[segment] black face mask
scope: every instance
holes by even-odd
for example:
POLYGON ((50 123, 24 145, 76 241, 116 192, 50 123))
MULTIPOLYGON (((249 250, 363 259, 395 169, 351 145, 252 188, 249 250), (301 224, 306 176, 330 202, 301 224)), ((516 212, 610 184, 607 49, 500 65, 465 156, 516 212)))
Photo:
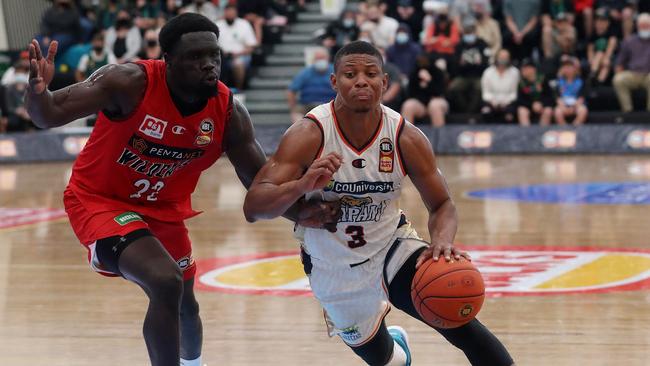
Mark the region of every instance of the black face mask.
POLYGON ((130 29, 131 27, 131 21, 128 19, 117 19, 115 25, 115 29, 119 29, 123 28, 130 29))
POLYGON ((226 23, 229 25, 233 25, 235 21, 235 19, 226 19, 226 23))
POLYGON ((93 47, 93 49, 95 52, 96 53, 102 53, 103 49, 103 47, 101 46, 97 46, 99 47, 93 47))
POLYGON ((157 40, 147 40, 146 43, 147 47, 148 47, 152 48, 157 46, 158 43, 157 40))
POLYGON ((440 22, 447 22, 448 20, 448 16, 445 14, 440 14, 439 16, 438 14, 437 20, 440 22))

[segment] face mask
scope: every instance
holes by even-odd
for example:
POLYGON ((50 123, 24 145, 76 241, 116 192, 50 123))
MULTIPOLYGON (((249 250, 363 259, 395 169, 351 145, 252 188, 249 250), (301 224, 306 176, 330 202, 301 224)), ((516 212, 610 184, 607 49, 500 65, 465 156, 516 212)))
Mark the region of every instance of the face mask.
POLYGON ((480 12, 474 12, 474 17, 477 19, 482 19, 484 17, 484 13, 480 12))
POLYGON ((157 40, 153 39, 149 39, 151 40, 147 40, 146 45, 147 43, 147 47, 151 47, 152 48, 156 46, 157 46, 158 43, 157 40))
POLYGON ((497 60, 496 63, 497 66, 501 66, 506 67, 510 65, 510 62, 507 60, 497 60))
POLYGON ((29 80, 28 75, 29 74, 21 73, 16 73, 14 77, 14 82, 17 84, 27 84, 29 80))
POLYGON ((403 32, 400 32, 396 34, 396 42, 399 44, 404 44, 408 42, 409 40, 409 36, 408 34, 403 32))
POLYGON ((123 28, 127 28, 127 29, 131 27, 131 23, 129 19, 118 19, 115 24, 115 28, 118 29, 123 28))
POLYGON ((369 38, 363 37, 361 38, 360 38, 357 40, 369 43, 373 43, 372 42, 369 38))
POLYGON ((226 23, 229 25, 233 25, 235 21, 235 19, 226 19, 226 23))
POLYGON ((650 39, 650 30, 642 30, 644 31, 639 31, 638 34, 640 38, 645 40, 646 39, 650 39))
POLYGON ((440 14, 439 16, 438 14, 437 20, 440 22, 446 22, 448 21, 448 17, 447 14, 440 14))
POLYGON ((355 20, 350 18, 345 18, 347 19, 343 19, 342 23, 345 28, 352 28, 355 24, 355 20))
POLYGON ((320 60, 316 60, 313 65, 316 70, 320 72, 323 72, 327 70, 329 66, 329 62, 327 60, 323 59, 318 59, 320 60))
POLYGON ((466 34, 464 35, 463 36, 463 41, 466 43, 472 44, 476 41, 476 37, 477 38, 475 34, 466 34))
POLYGON ((97 46, 99 47, 93 47, 94 52, 97 53, 102 53, 103 49, 103 47, 101 46, 97 46))

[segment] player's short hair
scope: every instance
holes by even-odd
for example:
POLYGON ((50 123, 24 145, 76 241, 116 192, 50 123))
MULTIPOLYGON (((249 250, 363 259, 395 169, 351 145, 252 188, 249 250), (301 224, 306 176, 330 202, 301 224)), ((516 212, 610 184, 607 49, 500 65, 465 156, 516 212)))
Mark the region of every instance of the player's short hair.
POLYGON ((384 67, 383 57, 377 48, 370 43, 363 41, 354 41, 344 46, 335 54, 334 61, 334 71, 336 72, 338 68, 341 58, 348 55, 357 54, 365 54, 375 56, 379 61, 382 72, 384 67))
POLYGON ((174 47, 185 33, 201 32, 213 32, 219 39, 219 28, 215 23, 206 17, 196 13, 184 13, 170 19, 167 24, 164 25, 159 34, 159 43, 163 53, 171 53, 174 47))

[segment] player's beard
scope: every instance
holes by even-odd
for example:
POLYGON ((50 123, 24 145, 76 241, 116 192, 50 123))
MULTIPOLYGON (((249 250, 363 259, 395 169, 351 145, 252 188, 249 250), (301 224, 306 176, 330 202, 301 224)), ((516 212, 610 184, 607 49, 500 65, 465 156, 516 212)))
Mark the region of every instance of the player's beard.
POLYGON ((218 89, 217 85, 210 85, 202 84, 203 83, 200 84, 194 88, 194 92, 199 98, 206 99, 216 96, 218 93, 218 89))

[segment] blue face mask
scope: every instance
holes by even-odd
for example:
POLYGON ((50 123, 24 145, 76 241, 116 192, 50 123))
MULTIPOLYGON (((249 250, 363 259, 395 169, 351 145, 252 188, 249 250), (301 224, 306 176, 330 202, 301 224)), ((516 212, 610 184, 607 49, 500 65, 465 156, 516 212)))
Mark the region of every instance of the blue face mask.
POLYGON ((350 18, 347 18, 343 19, 342 23, 345 28, 352 28, 355 24, 355 20, 350 18))
POLYGON ((640 38, 645 40, 650 39, 650 30, 642 30, 644 31, 639 31, 638 34, 640 38))
POLYGON ((463 41, 466 43, 473 44, 475 41, 476 43, 477 36, 474 34, 466 34, 464 35, 463 36, 463 41))
POLYGON ((409 36, 408 34, 403 32, 400 32, 396 34, 396 39, 395 39, 398 44, 404 44, 408 42, 409 40, 409 36))

